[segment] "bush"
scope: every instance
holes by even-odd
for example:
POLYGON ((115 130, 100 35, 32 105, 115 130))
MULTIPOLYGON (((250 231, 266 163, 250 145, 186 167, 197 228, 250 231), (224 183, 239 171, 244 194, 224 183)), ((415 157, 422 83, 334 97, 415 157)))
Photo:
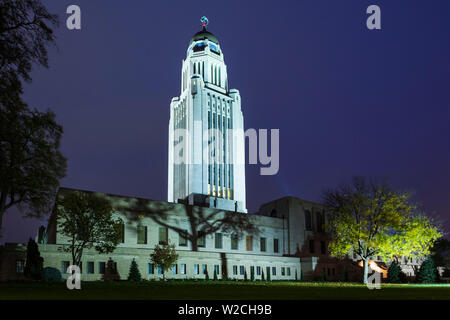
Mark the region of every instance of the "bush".
POLYGON ((428 257, 427 259, 423 261, 422 265, 421 265, 416 278, 416 281, 420 283, 435 283, 437 279, 437 272, 435 267, 434 262, 431 258, 428 257))
POLYGON ((49 267, 47 267, 43 269, 41 273, 41 279, 46 282, 59 282, 63 279, 62 278, 60 271, 58 269, 49 267))
POLYGON ((40 255, 39 251, 38 246, 35 241, 30 238, 27 247, 27 256, 24 271, 25 276, 29 277, 35 280, 39 280, 41 277, 41 273, 43 269, 43 259, 40 255))
POLYGON ((402 272, 397 260, 393 260, 388 269, 388 277, 387 279, 389 283, 400 283, 402 282, 401 275, 402 272))
POLYGON ((142 278, 136 262, 134 258, 131 263, 129 272, 128 281, 132 281, 139 282, 143 279, 142 278))

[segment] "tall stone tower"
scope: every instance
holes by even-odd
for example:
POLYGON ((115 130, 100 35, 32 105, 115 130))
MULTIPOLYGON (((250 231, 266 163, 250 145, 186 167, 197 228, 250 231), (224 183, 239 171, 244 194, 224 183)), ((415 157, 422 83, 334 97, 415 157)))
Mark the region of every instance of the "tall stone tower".
POLYGON ((245 176, 245 149, 243 116, 241 109, 241 98, 238 90, 229 88, 228 83, 227 68, 219 41, 213 34, 206 30, 208 22, 207 17, 202 17, 202 29, 193 36, 188 47, 186 59, 182 61, 181 82, 181 95, 172 99, 170 106, 168 174, 168 202, 181 202, 239 212, 246 212, 245 176))

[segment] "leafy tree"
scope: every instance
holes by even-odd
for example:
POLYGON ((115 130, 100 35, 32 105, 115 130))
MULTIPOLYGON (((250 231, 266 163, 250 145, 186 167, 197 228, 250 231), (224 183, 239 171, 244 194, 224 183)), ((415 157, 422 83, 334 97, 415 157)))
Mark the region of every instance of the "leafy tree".
POLYGON ((105 272, 102 277, 102 280, 105 281, 116 281, 120 280, 120 276, 117 270, 117 267, 115 262, 110 258, 109 259, 106 264, 105 272))
POLYGON ((241 237, 244 233, 256 235, 260 232, 254 223, 252 216, 244 213, 207 208, 185 204, 185 205, 170 203, 159 201, 150 201, 146 199, 127 199, 125 204, 120 205, 119 210, 129 212, 130 219, 138 221, 143 216, 147 216, 160 225, 176 232, 181 236, 187 239, 191 243, 192 251, 198 251, 198 240, 208 235, 213 234, 219 231, 226 233, 233 233, 241 237), (176 224, 171 223, 170 217, 174 212, 187 218, 190 230, 186 230, 176 224))
POLYGON ((25 266, 24 271, 25 276, 29 277, 38 281, 41 277, 41 273, 43 268, 43 259, 40 255, 39 251, 38 246, 35 241, 30 238, 27 245, 27 254, 25 266))
POLYGON ((69 246, 66 250, 72 254, 72 261, 74 265, 79 265, 84 249, 89 249, 93 248, 99 253, 110 253, 114 251, 119 241, 118 232, 116 225, 120 222, 112 217, 112 208, 108 200, 103 199, 97 194, 90 192, 71 191, 69 192, 60 192, 57 201, 56 212, 59 230, 61 234, 67 237, 69 242, 69 246))
POLYGON ((161 266, 163 275, 163 279, 165 279, 165 271, 169 270, 173 264, 175 264, 178 259, 178 255, 175 250, 175 244, 165 244, 163 245, 157 245, 154 249, 153 253, 150 254, 150 258, 153 264, 161 266))
POLYGON ((429 257, 422 262, 422 263, 419 269, 418 273, 416 277, 417 282, 422 283, 435 283, 437 279, 436 274, 436 269, 433 260, 429 257))
POLYGON ((374 182, 368 183, 362 178, 354 178, 353 183, 347 186, 343 186, 334 190, 329 190, 324 193, 325 204, 329 207, 333 214, 330 218, 329 229, 331 240, 329 247, 331 255, 341 257, 355 252, 363 262, 364 270, 363 282, 367 284, 368 274, 368 263, 372 256, 377 255, 392 259, 396 256, 422 256, 428 254, 431 246, 435 240, 441 236, 440 232, 430 219, 417 211, 415 206, 410 203, 409 194, 393 191, 385 183, 379 184, 374 182))
POLYGON ((33 63, 48 67, 47 46, 54 43, 54 37, 51 27, 57 25, 57 17, 50 14, 38 0, 2 0, 0 4, 0 159, 0 230, 4 213, 14 205, 27 216, 34 216, 39 217, 51 210, 55 194, 61 178, 65 176, 66 168, 66 160, 59 150, 62 127, 55 122, 55 116, 51 111, 41 112, 34 110, 30 110, 20 97, 22 93, 22 86, 21 79, 27 81, 31 80, 30 74, 33 63))
POLYGON ((134 258, 131 263, 128 277, 128 281, 140 282, 142 279, 137 263, 136 262, 134 258))

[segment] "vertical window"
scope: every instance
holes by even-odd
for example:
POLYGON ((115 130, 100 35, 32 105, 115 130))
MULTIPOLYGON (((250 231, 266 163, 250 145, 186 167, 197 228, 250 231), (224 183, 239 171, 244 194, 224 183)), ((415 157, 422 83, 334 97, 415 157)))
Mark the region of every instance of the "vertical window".
POLYGON ((168 231, 167 227, 160 227, 159 230, 159 244, 162 245, 167 244, 168 242, 168 231))
POLYGON ((94 274, 94 262, 87 262, 87 273, 90 274, 94 274))
POLYGON ((274 239, 273 246, 274 244, 274 253, 278 253, 279 251, 279 241, 278 239, 274 239))
POLYGON ((116 231, 119 241, 119 243, 124 243, 125 231, 125 226, 123 222, 124 221, 121 221, 115 224, 115 226, 116 231))
POLYGON ((287 267, 287 276, 291 276, 291 268, 289 267, 287 267))
POLYGON ((177 264, 174 264, 172 267, 172 274, 175 275, 177 274, 177 264))
POLYGON ((222 241, 222 233, 215 233, 215 248, 218 249, 222 249, 223 246, 222 241))
POLYGON ((326 242, 324 241, 322 241, 320 242, 321 246, 321 254, 326 254, 326 242))
MULTIPOLYGON (((183 236, 183 233, 179 233, 179 246, 187 246, 187 238, 183 236)), ((186 232, 186 230, 182 230, 185 232, 186 232)))
POLYGON ((180 274, 186 274, 186 264, 180 264, 180 274))
POLYGON ((309 243, 309 249, 310 253, 314 253, 315 251, 315 244, 314 240, 310 240, 309 243))
POLYGON ((200 237, 197 240, 197 246, 200 247, 205 247, 205 237, 204 235, 200 237))
POLYGON ((282 267, 281 270, 281 275, 284 276, 285 276, 285 267, 282 267))
POLYGON ((199 274, 199 264, 194 264, 194 274, 197 275, 199 274))
POLYGON ((256 271, 257 276, 260 276, 261 274, 261 267, 259 266, 257 266, 256 271))
POLYGON ((233 275, 237 275, 238 271, 238 269, 236 265, 233 265, 233 275))
POLYGON ((158 274, 163 274, 163 270, 161 265, 159 265, 158 264, 157 269, 158 274))
POLYGON ((244 266, 240 266, 240 275, 244 275, 245 271, 245 270, 244 266))
POLYGON ((312 221, 311 212, 309 210, 305 210, 305 227, 307 231, 312 231, 312 221))
POLYGON ((25 264, 24 260, 16 260, 16 273, 20 274, 24 273, 24 264, 25 264))
POLYGON ((254 266, 250 266, 250 274, 253 274, 254 276, 255 272, 255 267, 254 266))
POLYGON ((148 265, 148 274, 154 274, 154 265, 150 263, 148 265))
POLYGON ((202 266, 202 274, 206 275, 207 273, 207 266, 208 265, 204 264, 202 266))
POLYGON ((272 275, 275 276, 276 276, 276 267, 272 267, 272 275))
POLYGON ((141 226, 140 224, 137 228, 137 244, 147 244, 147 226, 141 226))
POLYGON ((266 276, 268 277, 270 274, 270 266, 267 266, 266 269, 266 276))
POLYGON ((68 261, 62 261, 61 268, 61 273, 63 273, 63 274, 67 273, 67 269, 69 268, 70 262, 68 261))
POLYGON ((219 273, 220 275, 219 270, 219 265, 215 265, 214 268, 215 273, 218 277, 219 273))
POLYGON ((98 265, 99 274, 105 274, 106 264, 105 262, 99 262, 98 265))
POLYGON ((231 249, 234 250, 238 250, 238 236, 236 234, 232 234, 231 237, 231 249))
POLYGON ((266 238, 260 238, 260 251, 265 252, 266 250, 266 238))
POLYGON ((317 231, 319 232, 323 232, 324 227, 323 214, 322 212, 318 212, 316 213, 317 219, 317 231))
POLYGON ((246 236, 246 250, 248 251, 252 251, 253 247, 252 249, 253 241, 252 236, 246 236))

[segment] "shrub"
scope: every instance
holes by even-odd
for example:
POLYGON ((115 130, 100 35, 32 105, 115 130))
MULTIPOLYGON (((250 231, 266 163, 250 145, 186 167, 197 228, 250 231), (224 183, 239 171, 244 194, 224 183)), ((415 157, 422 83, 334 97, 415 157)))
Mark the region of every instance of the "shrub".
POLYGON ((41 279, 46 282, 59 282, 63 279, 62 278, 60 271, 58 269, 50 267, 45 267, 41 272, 41 279))
POLYGON ((427 259, 423 261, 418 272, 416 279, 417 282, 422 283, 435 283, 437 279, 436 274, 436 269, 434 263, 432 259, 428 257, 427 259))
POLYGON ((43 259, 40 255, 39 251, 38 246, 35 241, 30 238, 27 247, 27 256, 24 271, 25 276, 29 277, 35 280, 39 280, 41 277, 41 273, 43 269, 43 259))
POLYGON ((134 258, 131 263, 129 272, 128 281, 140 282, 142 279, 141 275, 136 262, 134 258))

